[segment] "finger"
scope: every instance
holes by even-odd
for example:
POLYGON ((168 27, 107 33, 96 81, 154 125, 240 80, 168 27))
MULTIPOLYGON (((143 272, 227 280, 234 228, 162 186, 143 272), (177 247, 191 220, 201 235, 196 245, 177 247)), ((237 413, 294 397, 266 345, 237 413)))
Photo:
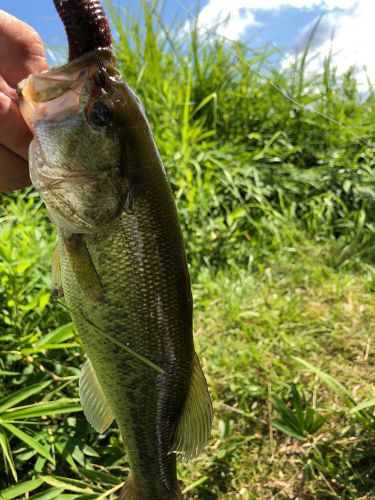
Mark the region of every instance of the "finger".
POLYGON ((0 143, 19 156, 26 160, 28 159, 28 151, 29 145, 32 139, 32 135, 22 116, 16 103, 11 98, 0 91, 0 143))
POLYGON ((20 81, 32 73, 40 73, 48 68, 46 60, 44 47, 40 37, 34 29, 25 23, 5 12, 0 9, 0 72, 11 86, 15 88, 20 81))
POLYGON ((22 188, 30 183, 28 165, 26 161, 9 150, 4 146, 0 144, 0 192, 6 192, 22 188))
POLYGON ((19 98, 17 94, 17 90, 16 89, 11 87, 5 80, 1 74, 0 75, 0 92, 8 96, 14 101, 18 103, 19 98))

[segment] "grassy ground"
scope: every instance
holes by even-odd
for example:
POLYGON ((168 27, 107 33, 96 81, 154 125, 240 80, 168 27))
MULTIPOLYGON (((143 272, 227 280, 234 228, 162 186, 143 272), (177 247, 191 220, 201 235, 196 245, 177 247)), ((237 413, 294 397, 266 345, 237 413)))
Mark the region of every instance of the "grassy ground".
MULTIPOLYGON (((342 269, 336 266, 338 249, 335 243, 318 244, 302 234, 295 234, 295 244, 278 250, 268 260, 253 261, 258 271, 226 270, 214 275, 204 269, 194 283, 196 342, 207 373, 215 410, 213 435, 207 451, 193 462, 180 467, 180 476, 188 498, 374 498, 375 422, 371 405, 374 401, 373 376, 374 369, 373 336, 375 325, 375 297, 367 276, 352 269, 342 269), (352 409, 362 401, 370 401, 370 407, 361 411, 352 409)), ((46 491, 30 498, 97 498, 126 477, 127 467, 116 428, 100 438, 88 426, 77 404, 77 376, 84 354, 61 306, 47 303, 49 257, 54 239, 36 196, 29 194, 15 204, 8 200, 13 216, 6 214, 1 228, 9 244, 12 272, 5 273, 6 260, 2 261, 2 288, 6 290, 9 316, 3 315, 0 379, 3 397, 0 401, 0 440, 7 438, 21 486, 46 491), (42 448, 16 433, 9 423, 38 440, 42 448), (6 403, 17 387, 27 392, 19 399, 6 403), (29 388, 46 382, 34 393, 29 388)), ((4 455, 8 473, 0 479, 3 488, 15 483, 10 464, 4 455)), ((3 498, 22 498, 13 487, 3 490, 3 498)))
POLYGON ((374 472, 374 421, 371 410, 366 416, 350 410, 356 403, 374 397, 373 382, 374 359, 371 344, 375 323, 374 297, 363 278, 352 272, 342 272, 332 267, 332 248, 306 242, 297 249, 286 249, 275 255, 272 264, 255 277, 246 274, 217 276, 216 281, 196 287, 197 314, 196 319, 198 341, 211 382, 216 411, 214 438, 208 456, 200 459, 199 473, 208 476, 197 498, 206 498, 202 491, 214 493, 209 498, 371 498, 375 495, 374 472), (316 430, 309 427, 308 411, 316 421, 320 415, 326 420, 316 430), (299 358, 308 362, 307 367, 299 358))
MULTIPOLYGON (((190 31, 163 26, 157 8, 144 6, 144 13, 137 19, 122 17, 111 7, 118 42, 116 48, 120 69, 143 101, 174 191, 184 233, 193 284, 196 340, 208 378, 215 411, 213 435, 205 454, 178 469, 186 498, 375 499, 374 335, 375 323, 375 160, 373 142, 375 135, 375 94, 371 88, 365 97, 357 92, 354 68, 338 77, 332 57, 327 59, 319 75, 306 75, 308 48, 290 69, 280 70, 271 65, 267 49, 255 52, 237 42, 229 50, 221 39, 204 35, 193 25, 190 31), (271 86, 260 77, 258 71, 271 79, 271 86)), ((2 198, 0 225, 0 499, 60 500, 111 498, 129 471, 117 427, 98 437, 86 421, 79 406, 77 382, 84 354, 64 306, 50 302, 50 259, 56 236, 36 194, 30 190, 2 198)))

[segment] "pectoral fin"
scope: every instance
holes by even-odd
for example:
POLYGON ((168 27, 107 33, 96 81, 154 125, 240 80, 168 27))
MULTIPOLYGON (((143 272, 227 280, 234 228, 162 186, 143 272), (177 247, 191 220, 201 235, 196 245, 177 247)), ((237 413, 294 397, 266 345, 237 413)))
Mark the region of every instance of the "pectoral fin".
POLYGON ((200 365, 198 357, 195 352, 194 358, 191 383, 186 401, 175 432, 172 451, 181 455, 182 460, 189 460, 197 455, 202 451, 210 436, 213 413, 211 400, 208 391, 206 380, 200 365))
POLYGON ((57 299, 63 297, 64 294, 63 291, 61 275, 61 267, 60 254, 59 245, 57 245, 54 250, 52 257, 52 268, 51 273, 52 291, 52 295, 53 299, 57 299))
POLYGON ((91 363, 89 359, 87 359, 82 368, 79 383, 79 389, 81 404, 85 415, 89 423, 97 432, 102 433, 110 426, 114 418, 109 407, 104 393, 100 385, 91 363))
POLYGON ((101 282, 90 255, 80 234, 73 234, 68 238, 64 238, 64 243, 67 254, 74 273, 81 288, 88 298, 97 303, 101 303, 103 294, 103 290, 101 282))

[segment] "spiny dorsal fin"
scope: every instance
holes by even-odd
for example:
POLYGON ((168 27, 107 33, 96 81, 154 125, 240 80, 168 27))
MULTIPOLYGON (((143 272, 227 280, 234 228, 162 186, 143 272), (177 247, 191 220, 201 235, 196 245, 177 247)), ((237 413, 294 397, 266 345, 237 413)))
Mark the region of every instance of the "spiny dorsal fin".
POLYGON ((213 413, 211 400, 208 391, 206 380, 200 365, 198 357, 195 352, 194 358, 191 383, 186 401, 175 432, 172 451, 180 455, 183 461, 192 459, 202 451, 208 440, 210 435, 213 413))
POLYGON ((114 418, 111 413, 105 396, 97 378, 95 372, 89 359, 87 359, 82 368, 79 383, 79 389, 81 404, 85 415, 89 423, 97 432, 102 433, 110 426, 114 418))

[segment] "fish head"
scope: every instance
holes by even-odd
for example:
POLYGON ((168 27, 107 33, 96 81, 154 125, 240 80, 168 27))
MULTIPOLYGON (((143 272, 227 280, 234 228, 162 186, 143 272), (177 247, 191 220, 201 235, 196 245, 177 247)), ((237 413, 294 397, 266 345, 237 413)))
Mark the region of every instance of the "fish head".
POLYGON ((72 232, 89 233, 98 231, 102 225, 108 223, 118 215, 126 199, 128 187, 128 179, 122 170, 124 147, 121 141, 117 116, 122 84, 121 77, 114 68, 114 58, 110 50, 103 50, 98 63, 98 52, 87 54, 63 66, 38 75, 31 75, 19 85, 20 109, 34 136, 29 155, 30 175, 32 182, 43 198, 51 219, 59 226, 72 232))

